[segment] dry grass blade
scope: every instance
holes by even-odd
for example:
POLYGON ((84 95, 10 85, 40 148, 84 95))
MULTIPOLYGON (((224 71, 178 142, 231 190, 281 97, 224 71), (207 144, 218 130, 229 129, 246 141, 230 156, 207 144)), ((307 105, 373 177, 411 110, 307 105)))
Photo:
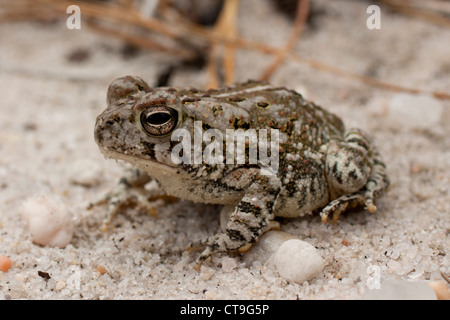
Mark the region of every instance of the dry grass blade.
MULTIPOLYGON (((297 10, 296 16, 293 29, 291 34, 284 48, 286 52, 287 51, 291 51, 302 32, 306 23, 309 11, 309 0, 299 0, 297 10)), ((263 73, 260 78, 262 80, 267 81, 281 64, 285 58, 285 54, 278 54, 273 62, 263 73)))
POLYGON ((191 60, 195 58, 196 54, 192 52, 178 48, 171 48, 158 43, 151 40, 145 37, 134 35, 130 33, 112 29, 101 25, 94 21, 86 21, 87 25, 93 30, 100 33, 117 38, 122 40, 126 43, 132 45, 151 51, 157 51, 167 53, 173 56, 181 58, 185 60, 191 60))
POLYGON ((434 24, 444 27, 450 27, 450 20, 449 16, 450 12, 450 3, 443 1, 436 1, 430 0, 426 1, 408 0, 410 1, 398 0, 381 0, 382 3, 392 9, 406 15, 421 19, 434 24))
MULTIPOLYGON (((224 37, 231 39, 235 38, 237 34, 237 29, 236 24, 239 0, 226 0, 213 32, 221 35, 224 37)), ((218 71, 219 58, 221 43, 212 43, 209 54, 208 65, 209 83, 207 88, 217 88, 220 82, 219 77, 219 69, 218 71)), ((223 55, 224 81, 226 85, 232 84, 235 80, 234 72, 235 70, 235 46, 225 43, 223 55)))
MULTIPOLYGON (((224 8, 224 14, 219 21, 219 28, 223 30, 224 34, 228 37, 235 37, 237 34, 237 16, 239 4, 239 0, 226 0, 224 8)), ((225 84, 230 85, 235 81, 235 47, 231 45, 225 45, 224 52, 223 62, 225 74, 225 84)))

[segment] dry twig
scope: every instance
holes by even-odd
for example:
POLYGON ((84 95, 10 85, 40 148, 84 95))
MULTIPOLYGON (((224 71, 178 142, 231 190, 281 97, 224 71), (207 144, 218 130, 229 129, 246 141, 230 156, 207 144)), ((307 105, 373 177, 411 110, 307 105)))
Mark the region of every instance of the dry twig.
MULTIPOLYGON (((307 20, 309 11, 309 0, 299 0, 296 16, 292 32, 284 48, 286 52, 292 51, 293 47, 300 36, 303 30, 307 20)), ((285 58, 285 54, 278 54, 273 62, 263 73, 260 78, 262 80, 267 81, 281 64, 285 58)))
POLYGON ((444 27, 450 27, 450 20, 448 17, 450 13, 450 3, 446 1, 432 0, 422 1, 424 0, 380 0, 383 4, 392 9, 406 15, 421 19, 434 24, 444 27))
MULTIPOLYGON (((213 32, 220 34, 224 37, 231 39, 235 38, 237 34, 237 29, 236 24, 239 0, 225 0, 224 6, 214 29, 213 32)), ((224 44, 223 60, 224 74, 225 78, 224 81, 226 85, 232 84, 235 80, 234 74, 235 68, 235 46, 228 44, 224 44)), ((212 43, 209 54, 208 68, 210 79, 209 88, 215 88, 219 86, 218 68, 219 43, 212 43)))

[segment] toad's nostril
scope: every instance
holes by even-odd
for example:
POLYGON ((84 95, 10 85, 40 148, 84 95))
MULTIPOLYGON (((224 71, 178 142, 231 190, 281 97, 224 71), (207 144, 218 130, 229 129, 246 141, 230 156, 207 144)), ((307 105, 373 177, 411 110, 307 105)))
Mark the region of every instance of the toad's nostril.
POLYGON ((103 136, 97 129, 94 133, 94 139, 98 145, 103 139, 103 136))

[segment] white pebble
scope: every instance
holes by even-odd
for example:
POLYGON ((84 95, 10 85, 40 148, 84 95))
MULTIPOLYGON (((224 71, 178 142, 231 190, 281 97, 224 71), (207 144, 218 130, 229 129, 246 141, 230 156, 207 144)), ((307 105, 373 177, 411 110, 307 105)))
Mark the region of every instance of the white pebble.
POLYGON ((60 201, 45 195, 35 195, 25 201, 22 205, 20 210, 21 216, 25 224, 26 229, 31 233, 33 242, 39 245, 64 248, 71 241, 74 227, 72 216, 67 207, 60 201))
POLYGON ((273 261, 281 277, 294 282, 301 283, 311 279, 320 274, 324 267, 325 263, 315 247, 308 243, 298 239, 292 239, 284 242, 280 247, 273 257, 273 261))
POLYGON ((237 267, 237 263, 235 259, 234 259, 230 257, 226 256, 222 258, 222 270, 225 272, 230 272, 237 267))
POLYGON ((294 236, 288 233, 280 231, 274 230, 270 230, 262 235, 259 239, 257 243, 254 244, 249 251, 244 254, 243 259, 246 265, 250 267, 253 263, 258 262, 263 265, 267 263, 271 263, 271 258, 277 251, 284 242, 290 239, 299 239, 294 236))
POLYGON ((21 273, 17 273, 16 275, 15 273, 14 279, 19 282, 23 282, 21 283, 25 282, 26 278, 26 275, 25 275, 21 273))
POLYGON ((430 96, 424 95, 414 95, 402 93, 394 96, 391 101, 389 107, 389 116, 394 125, 407 129, 431 129, 439 123, 442 117, 443 107, 440 101, 430 96))
POLYGON ((62 280, 58 280, 55 286, 55 290, 58 292, 62 290, 66 287, 66 283, 62 280))
POLYGON ((243 255, 243 259, 248 267, 254 264, 259 264, 266 265, 270 268, 277 270, 280 276, 290 281, 301 283, 311 279, 318 275, 324 267, 324 262, 317 249, 311 245, 286 232, 272 230, 265 233, 251 249, 243 255))

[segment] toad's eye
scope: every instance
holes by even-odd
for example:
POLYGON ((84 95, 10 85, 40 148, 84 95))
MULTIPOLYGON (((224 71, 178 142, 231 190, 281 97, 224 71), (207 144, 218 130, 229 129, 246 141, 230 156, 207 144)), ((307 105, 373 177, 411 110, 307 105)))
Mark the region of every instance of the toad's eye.
POLYGON ((178 124, 178 112, 174 109, 170 107, 163 105, 155 105, 146 109, 141 113, 140 120, 142 127, 146 133, 152 136, 161 137, 169 134, 174 131, 178 124))

